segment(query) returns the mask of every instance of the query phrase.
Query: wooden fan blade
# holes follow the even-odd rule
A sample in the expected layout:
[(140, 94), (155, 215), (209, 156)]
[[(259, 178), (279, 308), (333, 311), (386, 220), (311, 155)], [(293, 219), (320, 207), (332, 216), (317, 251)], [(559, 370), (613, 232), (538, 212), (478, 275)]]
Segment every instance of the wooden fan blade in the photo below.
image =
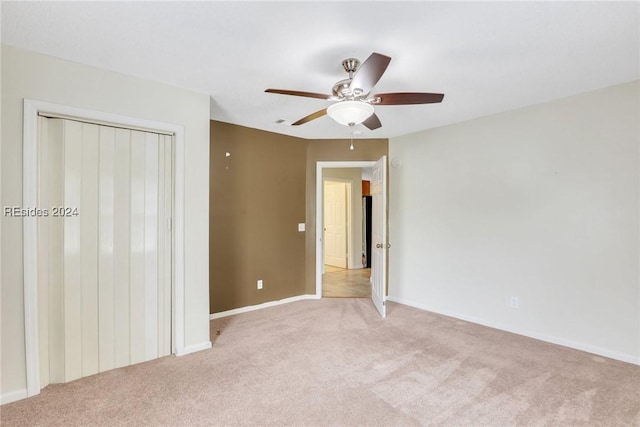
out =
[(292, 122), (292, 126), (302, 125), (303, 124), (321, 117), (327, 114), (327, 110), (326, 108), (322, 110), (320, 110), (304, 117), (293, 123)]
[(300, 91), (287, 90), (277, 89), (266, 89), (265, 92), (270, 93), (289, 95), (321, 99), (327, 100), (331, 98), (331, 95), (310, 92)]
[(377, 53), (372, 53), (357, 70), (350, 85), (350, 88), (354, 93), (360, 91), (361, 94), (368, 94), (380, 79), (385, 71), (391, 60), (390, 57)]
[(378, 117), (374, 112), (372, 115), (365, 120), (365, 121), (361, 123), (366, 127), (371, 130), (374, 130), (381, 127), (382, 125)]
[[(371, 97), (375, 100), (371, 104), (378, 105), (399, 105), (420, 104), (437, 103), (442, 102), (445, 94), (429, 93), (388, 93), (384, 94), (376, 94)], [(379, 98), (379, 102), (375, 101)]]

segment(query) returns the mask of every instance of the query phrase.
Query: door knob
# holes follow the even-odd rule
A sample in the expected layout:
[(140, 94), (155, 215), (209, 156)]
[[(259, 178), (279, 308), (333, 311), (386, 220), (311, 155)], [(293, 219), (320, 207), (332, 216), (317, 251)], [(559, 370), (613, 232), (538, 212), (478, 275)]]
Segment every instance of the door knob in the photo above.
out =
[(377, 245), (376, 243), (376, 248), (381, 248), (384, 246), (382, 244), (378, 243)]

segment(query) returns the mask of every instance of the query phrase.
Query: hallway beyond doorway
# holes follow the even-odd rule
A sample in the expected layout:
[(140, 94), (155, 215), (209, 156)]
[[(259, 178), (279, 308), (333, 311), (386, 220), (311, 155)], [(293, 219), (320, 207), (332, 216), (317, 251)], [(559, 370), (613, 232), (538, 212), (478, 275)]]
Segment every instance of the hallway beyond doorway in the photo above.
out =
[(370, 281), (371, 269), (356, 269), (352, 270), (339, 268), (331, 266), (325, 265), (325, 273), (322, 277), (322, 298), (340, 298), (344, 297), (355, 298), (366, 298), (371, 296), (371, 285)]

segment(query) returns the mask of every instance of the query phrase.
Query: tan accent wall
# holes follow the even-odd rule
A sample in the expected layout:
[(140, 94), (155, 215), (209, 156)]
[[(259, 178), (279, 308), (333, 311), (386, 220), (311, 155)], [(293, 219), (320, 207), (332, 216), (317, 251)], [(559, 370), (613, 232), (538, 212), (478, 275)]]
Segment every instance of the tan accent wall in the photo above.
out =
[[(297, 232), (297, 224), (305, 222), (305, 178), (306, 140), (220, 122), (212, 121), (210, 131), (211, 138), (210, 257), (210, 312), (214, 313), (305, 294), (305, 232)], [(263, 279), (263, 290), (257, 290), (256, 281)]]
[[(349, 150), (349, 140), (307, 140), (219, 122), (213, 120), (210, 125), (211, 150), (210, 199), (210, 312), (214, 313), (305, 294), (315, 294), (315, 177), (317, 161), (376, 160), (387, 153), (388, 143), (387, 139), (354, 141), (355, 151)], [(306, 232), (297, 232), (297, 223), (306, 222)], [(264, 280), (264, 288), (257, 291), (255, 282), (259, 279)]]

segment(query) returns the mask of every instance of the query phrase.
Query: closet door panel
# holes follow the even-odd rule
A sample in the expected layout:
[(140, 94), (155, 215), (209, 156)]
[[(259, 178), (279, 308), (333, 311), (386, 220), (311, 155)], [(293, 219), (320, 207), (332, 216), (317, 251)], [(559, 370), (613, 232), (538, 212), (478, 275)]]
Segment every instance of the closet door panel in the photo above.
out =
[(130, 297), (131, 261), (131, 179), (131, 131), (123, 129), (115, 129), (115, 136), (114, 193), (114, 251), (113, 255), (114, 261), (114, 359), (115, 367), (127, 366), (132, 363), (130, 351), (131, 333)]
[[(80, 378), (82, 374), (82, 289), (81, 220), (80, 216), (63, 217), (64, 227), (64, 325), (65, 330), (64, 351), (64, 378), (65, 382)], [(82, 131), (80, 122), (65, 121), (63, 129), (64, 141), (64, 206), (80, 208), (82, 190), (81, 186), (82, 172)]]
[(49, 378), (50, 383), (64, 383), (65, 353), (64, 270), (64, 253), (65, 249), (64, 236), (64, 218), (52, 216), (51, 207), (64, 205), (64, 196), (65, 178), (64, 174), (63, 121), (59, 119), (48, 119), (48, 128), (46, 167), (41, 172), (44, 176), (43, 188), (46, 193), (46, 207), (49, 211), (50, 216), (45, 219), (48, 224), (48, 232), (41, 244), (47, 254), (48, 301), (44, 301), (48, 306), (48, 315), (46, 319), (48, 324)]
[(114, 245), (115, 231), (114, 227), (115, 205), (114, 191), (115, 163), (115, 128), (103, 126), (100, 128), (99, 149), (99, 189), (98, 193), (99, 201), (99, 252), (98, 257), (99, 263), (98, 294), (99, 308), (99, 371), (105, 371), (115, 368), (115, 320)]
[(145, 317), (145, 360), (151, 360), (158, 357), (158, 288), (159, 281), (158, 272), (158, 257), (159, 183), (159, 134), (145, 133), (145, 188), (144, 203), (145, 207), (144, 236), (144, 285), (145, 305), (144, 309)]
[(131, 247), (130, 256), (130, 345), (130, 363), (138, 363), (146, 360), (145, 323), (146, 318), (145, 309), (145, 159), (146, 138), (144, 132), (132, 131), (131, 140), (131, 157), (130, 172), (131, 197), (130, 242)]
[(158, 235), (159, 239), (158, 246), (159, 250), (158, 265), (158, 323), (159, 327), (158, 336), (158, 356), (165, 356), (171, 353), (171, 274), (172, 256), (171, 252), (172, 244), (172, 196), (173, 192), (171, 171), (172, 153), (171, 136), (161, 135), (159, 149), (159, 162), (160, 166), (159, 179), (159, 214)]
[(99, 373), (98, 282), (98, 220), (99, 158), (100, 154), (99, 143), (99, 127), (95, 125), (82, 123), (82, 152), (81, 201), (78, 212), (74, 211), (77, 206), (66, 205), (64, 215), (76, 216), (80, 218), (81, 234), (81, 302), (82, 324), (81, 337), (82, 367), (81, 373), (83, 377)]

